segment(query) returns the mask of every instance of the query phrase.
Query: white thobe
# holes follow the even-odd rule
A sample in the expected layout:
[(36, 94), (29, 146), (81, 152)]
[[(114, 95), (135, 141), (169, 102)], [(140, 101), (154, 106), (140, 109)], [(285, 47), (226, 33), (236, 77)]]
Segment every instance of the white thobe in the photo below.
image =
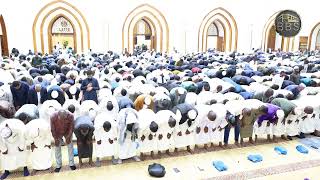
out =
[[(30, 151), (30, 157), (32, 165), (32, 169), (39, 170), (44, 170), (49, 169), (52, 165), (52, 159), (51, 155), (52, 153), (52, 149), (48, 147), (44, 147), (46, 146), (50, 146), (51, 144), (51, 139), (52, 137), (49, 125), (45, 120), (41, 119), (36, 119), (34, 120), (29, 122), (26, 126), (27, 130), (26, 131), (26, 135), (28, 144), (30, 144), (33, 142), (36, 147), (38, 147), (33, 150), (33, 152)], [(39, 128), (39, 133), (37, 137), (32, 137), (28, 135), (33, 131), (38, 131)]]
[[(138, 110), (139, 128), (138, 134), (139, 142), (139, 150), (141, 153), (145, 153), (157, 150), (157, 139), (156, 141), (157, 133), (152, 133), (149, 127), (151, 122), (154, 121), (155, 121), (156, 117), (155, 113), (152, 110), (148, 109), (143, 109), (139, 111)], [(141, 137), (143, 136), (145, 137), (143, 141), (142, 142)], [(151, 136), (151, 139), (149, 139), (149, 136)]]
[[(175, 143), (173, 135), (178, 133), (179, 131), (179, 124), (178, 124), (180, 120), (176, 116), (172, 111), (166, 110), (162, 110), (156, 113), (156, 121), (159, 127), (157, 133), (158, 136), (157, 141), (157, 146), (159, 151), (162, 151), (175, 148)], [(171, 116), (172, 117), (176, 120), (176, 124), (175, 127), (171, 128), (168, 123), (168, 122)], [(159, 135), (163, 135), (162, 139), (159, 139)]]
[[(39, 110), (40, 118), (40, 119), (44, 119), (45, 120), (50, 124), (50, 118), (52, 114), (56, 111), (60, 110), (62, 108), (60, 103), (58, 101), (54, 100), (49, 100), (45, 101)], [(52, 106), (54, 109), (54, 111), (52, 112), (49, 111), (49, 107)]]
[[(17, 119), (10, 119), (3, 121), (0, 125), (0, 130), (8, 124), (9, 127), (12, 131), (12, 135), (7, 139), (5, 139), (1, 138), (1, 143), (0, 147), (1, 155), (1, 164), (3, 169), (6, 170), (10, 171), (18, 169), (18, 168), (27, 166), (27, 155), (25, 141), (25, 135), (26, 127), (23, 122)], [(8, 151), (7, 155), (2, 153), (5, 152)], [(24, 151), (20, 152), (18, 148), (19, 148)]]
[[(96, 156), (100, 158), (113, 156), (118, 157), (119, 150), (118, 137), (118, 127), (115, 118), (109, 116), (109, 113), (101, 113), (96, 116), (94, 127), (95, 127), (94, 134), (96, 141), (101, 141), (101, 142), (100, 146), (98, 143), (95, 147), (96, 151)], [(111, 125), (111, 129), (107, 132), (104, 130), (103, 125), (106, 121), (110, 122)]]
[[(117, 100), (114, 96), (110, 95), (111, 96), (107, 96), (103, 98), (99, 104), (99, 109), (100, 107), (99, 111), (100, 113), (103, 112), (109, 112), (109, 114), (115, 117), (119, 111), (119, 106)], [(113, 108), (110, 112), (107, 108), (107, 105), (110, 100), (111, 104), (112, 102)]]
[(196, 105), (197, 97), (198, 97), (196, 93), (192, 92), (188, 92), (186, 95), (185, 103), (187, 103), (193, 105), (193, 106)]
[(280, 109), (280, 111), (279, 109), (276, 113), (278, 118), (278, 120), (277, 124), (272, 124), (270, 125), (272, 129), (272, 134), (276, 136), (280, 136), (285, 134), (286, 130), (285, 124), (282, 123), (282, 122), (284, 118), (284, 111)]
[(74, 99), (66, 99), (65, 103), (64, 103), (62, 108), (66, 110), (68, 110), (68, 108), (70, 105), (74, 105), (75, 107), (75, 112), (73, 113), (74, 117), (74, 119), (78, 119), (76, 118), (80, 117), (80, 105), (79, 101), (78, 101)]
[(209, 129), (210, 141), (210, 142), (214, 142), (218, 143), (223, 141), (224, 133), (224, 129), (228, 124), (226, 117), (227, 110), (224, 104), (212, 104), (211, 107), (213, 111), (216, 115), (216, 120), (215, 120), (213, 125), (213, 129)]
[[(94, 111), (96, 115), (98, 111), (99, 113), (99, 107), (96, 103), (95, 101), (91, 100), (86, 100), (85, 102), (84, 100), (80, 106), (80, 116), (87, 116), (91, 115), (89, 113), (90, 111), (88, 110), (92, 109), (94, 110)], [(93, 117), (89, 116), (94, 120), (95, 117)]]
[[(196, 129), (194, 135), (195, 137), (195, 144), (200, 145), (209, 143), (211, 139), (210, 138), (210, 130), (214, 129), (216, 127), (212, 127), (216, 124), (212, 121), (211, 121), (207, 118), (208, 112), (212, 109), (210, 105), (206, 105), (200, 104), (202, 105), (198, 105), (195, 107), (198, 111), (198, 116), (196, 120), (195, 121), (196, 125)], [(205, 129), (207, 129), (207, 132), (205, 132)], [(200, 129), (200, 132), (197, 130), (198, 129)]]
[[(137, 112), (133, 109), (129, 108), (125, 108), (120, 111), (117, 118), (117, 121), (119, 124), (118, 128), (120, 128), (118, 132), (120, 133), (119, 141), (120, 140), (121, 142), (121, 130), (123, 127), (121, 126), (125, 126), (125, 131), (126, 135), (124, 138), (123, 143), (119, 142), (119, 159), (126, 159), (131, 158), (138, 155), (138, 151), (139, 145), (138, 139), (136, 137), (133, 141), (132, 138), (132, 133), (126, 129), (127, 124), (136, 123), (138, 123), (138, 118), (130, 119), (127, 118), (127, 113), (131, 112), (137, 115)], [(126, 122), (129, 121), (130, 121), (130, 123)]]

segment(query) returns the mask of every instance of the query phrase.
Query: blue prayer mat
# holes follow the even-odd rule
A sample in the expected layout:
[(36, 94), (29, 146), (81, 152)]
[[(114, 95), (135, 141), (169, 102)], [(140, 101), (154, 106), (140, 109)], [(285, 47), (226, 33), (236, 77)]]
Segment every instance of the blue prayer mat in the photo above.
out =
[(74, 148), (73, 151), (74, 156), (78, 156), (78, 149), (76, 148)]
[(309, 152), (307, 148), (301, 145), (297, 145), (299, 146), (296, 146), (297, 151), (299, 151), (299, 152), (304, 154), (308, 154), (308, 152)]
[(255, 163), (260, 162), (264, 159), (263, 158), (261, 155), (250, 155), (246, 158), (248, 158), (249, 161), (250, 159), (250, 161)]
[(307, 137), (309, 138), (300, 139), (299, 142), (307, 147), (308, 147), (318, 152), (320, 152), (320, 137)]
[(222, 171), (227, 171), (228, 167), (221, 161), (213, 161), (213, 165), (217, 170), (221, 172)]
[(283, 155), (287, 155), (287, 151), (284, 147), (278, 146), (277, 145), (274, 149), (277, 153)]

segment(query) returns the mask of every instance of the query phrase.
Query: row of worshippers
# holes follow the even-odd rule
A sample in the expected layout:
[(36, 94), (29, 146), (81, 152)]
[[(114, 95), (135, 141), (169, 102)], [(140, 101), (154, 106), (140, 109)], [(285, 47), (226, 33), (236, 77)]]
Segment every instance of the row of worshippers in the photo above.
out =
[[(53, 136), (55, 148), (56, 167), (55, 172), (59, 172), (62, 166), (61, 155), (61, 148), (62, 138), (65, 138), (68, 149), (69, 165), (72, 170), (76, 169), (74, 161), (72, 137), (73, 132), (77, 138), (78, 153), (80, 167), (82, 163), (82, 158), (89, 158), (89, 163), (92, 164), (93, 140), (95, 138), (96, 164), (100, 166), (100, 160), (105, 157), (111, 157), (114, 164), (120, 163), (125, 159), (132, 158), (140, 162), (139, 154), (143, 159), (146, 153), (157, 154), (164, 152), (170, 154), (173, 150), (177, 152), (181, 148), (185, 148), (192, 153), (195, 146), (203, 146), (207, 149), (215, 144), (222, 146), (222, 142), (228, 144), (229, 133), (232, 126), (234, 127), (236, 144), (241, 137), (240, 143), (243, 144), (243, 139), (248, 137), (250, 142), (254, 143), (252, 136), (255, 135), (255, 142), (258, 136), (268, 135), (268, 139), (288, 135), (289, 137), (298, 135), (302, 132), (307, 133), (320, 132), (320, 106), (319, 102), (309, 103), (315, 96), (304, 96), (294, 101), (290, 101), (284, 98), (274, 98), (270, 104), (255, 99), (227, 101), (225, 104), (219, 103), (209, 105), (204, 103), (195, 105), (184, 103), (178, 104), (171, 110), (161, 110), (156, 113), (147, 106), (151, 101), (145, 98), (143, 107), (139, 111), (135, 110), (133, 104), (128, 104), (120, 109), (119, 104), (112, 95), (109, 99), (103, 99), (104, 106), (100, 106), (99, 112), (95, 117), (86, 115), (89, 111), (84, 110), (78, 118), (74, 118), (75, 107), (71, 104), (64, 110), (56, 100), (48, 100), (49, 104), (54, 104), (58, 106), (42, 106), (50, 116), (50, 123), (43, 118), (38, 118), (37, 106), (29, 104), (23, 106), (20, 110), (25, 109), (24, 106), (29, 106), (28, 111), (33, 106), (36, 115), (26, 124), (19, 119), (20, 116), (16, 114), (16, 119), (6, 119), (0, 125), (0, 133), (1, 137), (0, 146), (2, 167), (6, 170), (1, 178), (6, 178), (12, 170), (23, 167), (25, 177), (29, 174), (27, 167), (27, 153), (26, 146), (30, 144), (31, 150), (32, 170), (46, 170), (52, 166), (51, 155), (51, 142)], [(95, 101), (85, 101), (82, 106)], [(29, 116), (29, 112), (24, 113)]]
[[(289, 118), (284, 118), (285, 110), (280, 110), (276, 108), (260, 106), (258, 110), (236, 108), (238, 103), (232, 104), (234, 100), (246, 101), (251, 99), (270, 104), (276, 98), (282, 98), (301, 102), (300, 98), (306, 96), (312, 99), (319, 97), (319, 74), (317, 60), (308, 57), (312, 64), (301, 59), (293, 60), (294, 56), (290, 59), (272, 59), (258, 53), (254, 56), (246, 56), (240, 55), (225, 57), (210, 52), (193, 55), (187, 55), (177, 58), (159, 54), (151, 54), (145, 53), (135, 57), (116, 56), (111, 52), (99, 57), (93, 54), (87, 57), (75, 58), (62, 55), (58, 57), (45, 56), (41, 59), (50, 62), (41, 67), (31, 65), (33, 58), (22, 57), (2, 60), (0, 72), (2, 85), (0, 89), (1, 107), (1, 120), (10, 119), (14, 117), (21, 120), (26, 124), (32, 119), (32, 114), (36, 114), (37, 106), (18, 102), (20, 98), (29, 97), (29, 93), (23, 97), (21, 92), (13, 92), (22, 89), (24, 83), (28, 86), (37, 86), (41, 85), (41, 89), (47, 90), (47, 100), (41, 102), (41, 94), (38, 87), (37, 98), (40, 118), (47, 122), (51, 126), (50, 116), (62, 107), (72, 113), (75, 119), (86, 115), (92, 120), (102, 113), (112, 110), (114, 105), (118, 103), (119, 109), (129, 108), (129, 113), (124, 113), (118, 122), (118, 135), (113, 139), (107, 139), (109, 143), (118, 140), (119, 157), (114, 158), (113, 163), (119, 163), (122, 158), (133, 157), (138, 160), (134, 152), (145, 147), (140, 141), (146, 141), (153, 136), (138, 136), (139, 127), (144, 123), (129, 123), (139, 120), (134, 114), (148, 108), (150, 114), (171, 110), (178, 117), (179, 125), (174, 126), (182, 130), (168, 135), (174, 143), (173, 147), (187, 147), (190, 152), (194, 144), (190, 144), (188, 138), (196, 136), (197, 132), (202, 133), (201, 125), (197, 125), (196, 132), (190, 130), (189, 126), (195, 127), (194, 120), (203, 112), (195, 106), (231, 105), (223, 119), (222, 125), (212, 129), (212, 133), (219, 129), (214, 136), (223, 137), (223, 141), (227, 145), (230, 127), (234, 127), (236, 136), (235, 141), (239, 140), (238, 134), (242, 132), (241, 137), (252, 136), (252, 129), (256, 135), (288, 135), (289, 139), (296, 135), (303, 137), (305, 133), (318, 133), (317, 122), (319, 107), (315, 106), (306, 106)], [(58, 161), (61, 156), (61, 149), (59, 154), (60, 139), (55, 141), (57, 166), (56, 171), (60, 171)], [(246, 123), (250, 125), (239, 125), (239, 118), (255, 119), (259, 116), (257, 123)], [(70, 158), (70, 168), (74, 169), (72, 161), (70, 140), (67, 141)], [(207, 116), (208, 120), (217, 118), (217, 113), (210, 112)], [(259, 113), (268, 111), (269, 116), (264, 117)], [(209, 132), (209, 127), (203, 125), (203, 132)], [(97, 140), (97, 145), (103, 145), (102, 141)], [(23, 112), (16, 116), (15, 110)], [(3, 135), (10, 134), (8, 128)], [(192, 107), (194, 111), (189, 112), (188, 107)], [(222, 144), (220, 140), (213, 143)], [(95, 67), (87, 71), (87, 67)], [(169, 118), (173, 126), (173, 118)], [(294, 78), (300, 81), (293, 82)], [(149, 127), (147, 122), (144, 127)], [(178, 115), (176, 109), (180, 109)], [(302, 115), (301, 119), (296, 115)], [(86, 148), (90, 150), (89, 144)], [(278, 119), (282, 119), (279, 124)], [(283, 119), (288, 119), (287, 123)], [(106, 129), (110, 126), (106, 124)], [(4, 175), (10, 173), (6, 171)]]

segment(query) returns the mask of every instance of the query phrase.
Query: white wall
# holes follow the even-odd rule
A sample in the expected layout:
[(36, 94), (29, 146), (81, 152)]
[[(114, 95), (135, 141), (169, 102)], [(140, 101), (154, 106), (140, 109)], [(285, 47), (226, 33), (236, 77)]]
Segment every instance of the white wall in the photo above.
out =
[[(89, 25), (90, 33), (91, 48), (95, 51), (105, 52), (108, 48), (117, 51), (122, 51), (122, 29), (124, 21), (129, 12), (138, 6), (146, 3), (158, 9), (165, 17), (169, 27), (169, 51), (174, 47), (180, 51), (184, 52), (186, 47), (187, 52), (197, 51), (198, 43), (198, 33), (199, 27), (204, 16), (212, 10), (218, 7), (222, 7), (231, 13), (236, 20), (238, 31), (238, 51), (249, 51), (251, 42), (251, 29), (252, 31), (252, 47), (261, 47), (263, 29), (265, 24), (270, 17), (279, 10), (290, 9), (297, 11), (300, 15), (302, 20), (302, 28), (298, 36), (309, 36), (310, 32), (314, 25), (320, 22), (320, 13), (317, 13), (320, 6), (320, 0), (314, 0), (303, 1), (293, 0), (198, 0), (194, 1), (180, 0), (65, 0), (80, 10), (85, 17)], [(16, 46), (21, 52), (26, 52), (33, 47), (32, 26), (36, 15), (40, 9), (53, 0), (2, 0), (0, 8), (0, 14), (2, 14), (6, 23), (8, 38), (9, 50)], [(295, 41), (295, 47), (298, 47), (298, 41)]]

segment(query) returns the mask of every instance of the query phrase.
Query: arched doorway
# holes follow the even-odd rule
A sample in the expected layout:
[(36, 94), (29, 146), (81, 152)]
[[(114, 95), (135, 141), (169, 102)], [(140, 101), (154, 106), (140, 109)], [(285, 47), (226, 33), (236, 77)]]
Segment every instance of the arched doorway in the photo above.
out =
[(142, 49), (147, 49), (151, 50), (156, 49), (156, 33), (155, 28), (151, 21), (150, 22), (147, 18), (143, 18), (137, 22), (134, 28), (134, 39), (133, 43), (134, 47), (138, 46), (144, 48)]
[[(52, 52), (52, 48), (55, 42), (62, 37), (67, 39), (68, 43), (68, 46), (74, 46), (74, 51), (78, 53), (84, 52), (90, 49), (90, 33), (88, 24), (83, 14), (76, 7), (69, 3), (62, 0), (56, 0), (49, 3), (42, 8), (37, 14), (33, 23), (32, 31), (33, 35), (34, 51), (37, 52), (48, 53)], [(68, 26), (74, 32), (58, 31), (52, 33), (52, 30), (54, 23), (64, 20), (64, 25)], [(61, 28), (61, 24), (57, 23), (56, 26)]]
[[(127, 51), (132, 53), (135, 46), (138, 42), (147, 41), (153, 49), (158, 52), (168, 52), (169, 48), (169, 29), (168, 24), (164, 16), (160, 11), (153, 7), (147, 4), (142, 4), (131, 11), (126, 18), (123, 25), (122, 32), (122, 47), (123, 51)], [(137, 24), (145, 24), (140, 27), (146, 27), (145, 30), (149, 28), (149, 34), (141, 34), (137, 36), (138, 29)], [(139, 41), (138, 38), (142, 38)], [(146, 33), (145, 31), (141, 33)]]
[(7, 39), (7, 35), (5, 23), (2, 15), (0, 15), (0, 56), (9, 56), (9, 52)]
[[(208, 13), (204, 18), (201, 23), (199, 28), (198, 37), (198, 51), (206, 51), (210, 48), (216, 46), (218, 50), (231, 52), (232, 51), (236, 51), (237, 49), (238, 31), (236, 22), (233, 16), (226, 10), (222, 8), (216, 8)], [(215, 30), (217, 31), (218, 35), (213, 31)]]
[(282, 50), (283, 48), (283, 39), (281, 35), (280, 35), (276, 32), (276, 28), (274, 24), (270, 29), (268, 34), (267, 49), (267, 50), (270, 49), (273, 51), (280, 49)]
[(221, 21), (216, 20), (211, 24), (210, 25), (208, 29), (207, 42), (207, 49), (215, 49), (222, 52), (225, 51), (225, 44), (224, 40), (225, 40), (224, 36), (225, 32), (225, 28), (221, 22)]
[(77, 49), (76, 44), (76, 33), (74, 30), (74, 26), (69, 19), (61, 15), (54, 19), (53, 20), (50, 24), (48, 29), (49, 45), (49, 52), (52, 53), (53, 49), (59, 50), (60, 49), (67, 49), (72, 48), (70, 49), (76, 50)]
[(320, 22), (316, 24), (312, 29), (309, 36), (308, 49), (311, 50), (320, 50)]

